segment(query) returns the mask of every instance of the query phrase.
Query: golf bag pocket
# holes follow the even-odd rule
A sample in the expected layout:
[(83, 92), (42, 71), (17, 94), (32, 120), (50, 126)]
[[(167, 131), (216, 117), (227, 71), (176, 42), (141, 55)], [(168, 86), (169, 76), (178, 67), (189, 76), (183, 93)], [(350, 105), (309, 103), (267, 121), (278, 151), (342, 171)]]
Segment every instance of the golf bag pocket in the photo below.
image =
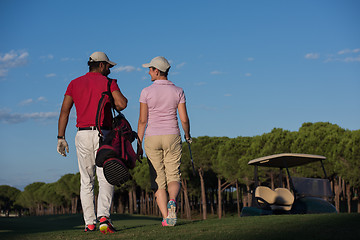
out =
[(106, 160), (113, 158), (117, 158), (118, 156), (118, 155), (114, 147), (110, 145), (102, 145), (99, 149), (96, 156), (96, 165), (99, 167), (103, 167), (104, 164)]
[(110, 184), (118, 186), (127, 182), (131, 177), (128, 169), (125, 165), (121, 159), (115, 158), (109, 158), (104, 162), (103, 166), (103, 170), (105, 178)]

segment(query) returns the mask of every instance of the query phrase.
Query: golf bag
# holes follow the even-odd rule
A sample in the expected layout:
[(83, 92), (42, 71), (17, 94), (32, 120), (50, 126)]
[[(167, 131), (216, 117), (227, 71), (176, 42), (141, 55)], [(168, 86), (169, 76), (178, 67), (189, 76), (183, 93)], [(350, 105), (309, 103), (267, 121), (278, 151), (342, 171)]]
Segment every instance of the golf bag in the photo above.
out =
[(112, 105), (113, 112), (115, 115), (115, 109), (110, 89), (111, 81), (109, 78), (108, 90), (107, 92), (103, 92), (98, 107), (96, 119), (96, 125), (99, 131), (100, 142), (96, 157), (96, 165), (103, 168), (104, 175), (106, 179), (110, 184), (118, 186), (128, 181), (131, 177), (129, 170), (135, 168), (136, 160), (139, 159), (132, 146), (132, 142), (136, 139), (139, 148), (140, 141), (137, 135), (137, 133), (132, 130), (131, 126), (123, 114), (117, 111), (118, 115), (112, 119), (112, 129), (105, 137), (101, 129), (101, 121), (103, 113), (109, 103)]

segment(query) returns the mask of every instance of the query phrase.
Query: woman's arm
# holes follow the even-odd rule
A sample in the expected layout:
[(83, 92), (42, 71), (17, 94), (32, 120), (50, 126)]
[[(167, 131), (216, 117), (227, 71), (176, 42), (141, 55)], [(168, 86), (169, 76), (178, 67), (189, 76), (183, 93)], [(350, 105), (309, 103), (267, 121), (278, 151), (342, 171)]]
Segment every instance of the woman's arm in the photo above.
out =
[(191, 138), (190, 131), (190, 124), (188, 114), (187, 115), (186, 103), (181, 103), (178, 105), (178, 109), (179, 115), (183, 130), (184, 130), (186, 140)]
[(138, 123), (138, 135), (141, 142), (143, 141), (143, 139), (147, 123), (148, 119), (148, 107), (146, 103), (140, 103), (140, 111)]

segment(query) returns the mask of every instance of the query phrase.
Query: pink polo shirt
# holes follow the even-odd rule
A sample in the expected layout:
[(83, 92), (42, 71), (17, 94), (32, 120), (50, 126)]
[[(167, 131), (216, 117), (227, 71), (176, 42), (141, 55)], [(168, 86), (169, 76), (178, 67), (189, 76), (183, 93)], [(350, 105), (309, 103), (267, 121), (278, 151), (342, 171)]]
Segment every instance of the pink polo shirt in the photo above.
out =
[(179, 103), (185, 103), (186, 101), (185, 95), (183, 89), (174, 85), (171, 81), (167, 80), (155, 80), (152, 85), (143, 89), (141, 93), (139, 101), (148, 105), (148, 121), (145, 136), (160, 135), (164, 135), (175, 134), (180, 135), (180, 130), (178, 125), (177, 110)]

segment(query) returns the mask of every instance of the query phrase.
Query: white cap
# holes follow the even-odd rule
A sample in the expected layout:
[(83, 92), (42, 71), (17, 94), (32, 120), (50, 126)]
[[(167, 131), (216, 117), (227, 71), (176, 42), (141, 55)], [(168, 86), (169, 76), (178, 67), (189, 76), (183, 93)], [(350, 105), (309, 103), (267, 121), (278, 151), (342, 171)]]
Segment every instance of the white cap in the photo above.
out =
[(142, 66), (146, 68), (153, 67), (158, 69), (163, 72), (165, 72), (171, 67), (169, 63), (164, 57), (160, 56), (153, 58), (150, 63), (143, 64)]
[(89, 62), (102, 62), (100, 61), (106, 62), (113, 66), (114, 66), (117, 64), (113, 62), (109, 60), (109, 59), (105, 53), (103, 52), (94, 52), (89, 58)]

